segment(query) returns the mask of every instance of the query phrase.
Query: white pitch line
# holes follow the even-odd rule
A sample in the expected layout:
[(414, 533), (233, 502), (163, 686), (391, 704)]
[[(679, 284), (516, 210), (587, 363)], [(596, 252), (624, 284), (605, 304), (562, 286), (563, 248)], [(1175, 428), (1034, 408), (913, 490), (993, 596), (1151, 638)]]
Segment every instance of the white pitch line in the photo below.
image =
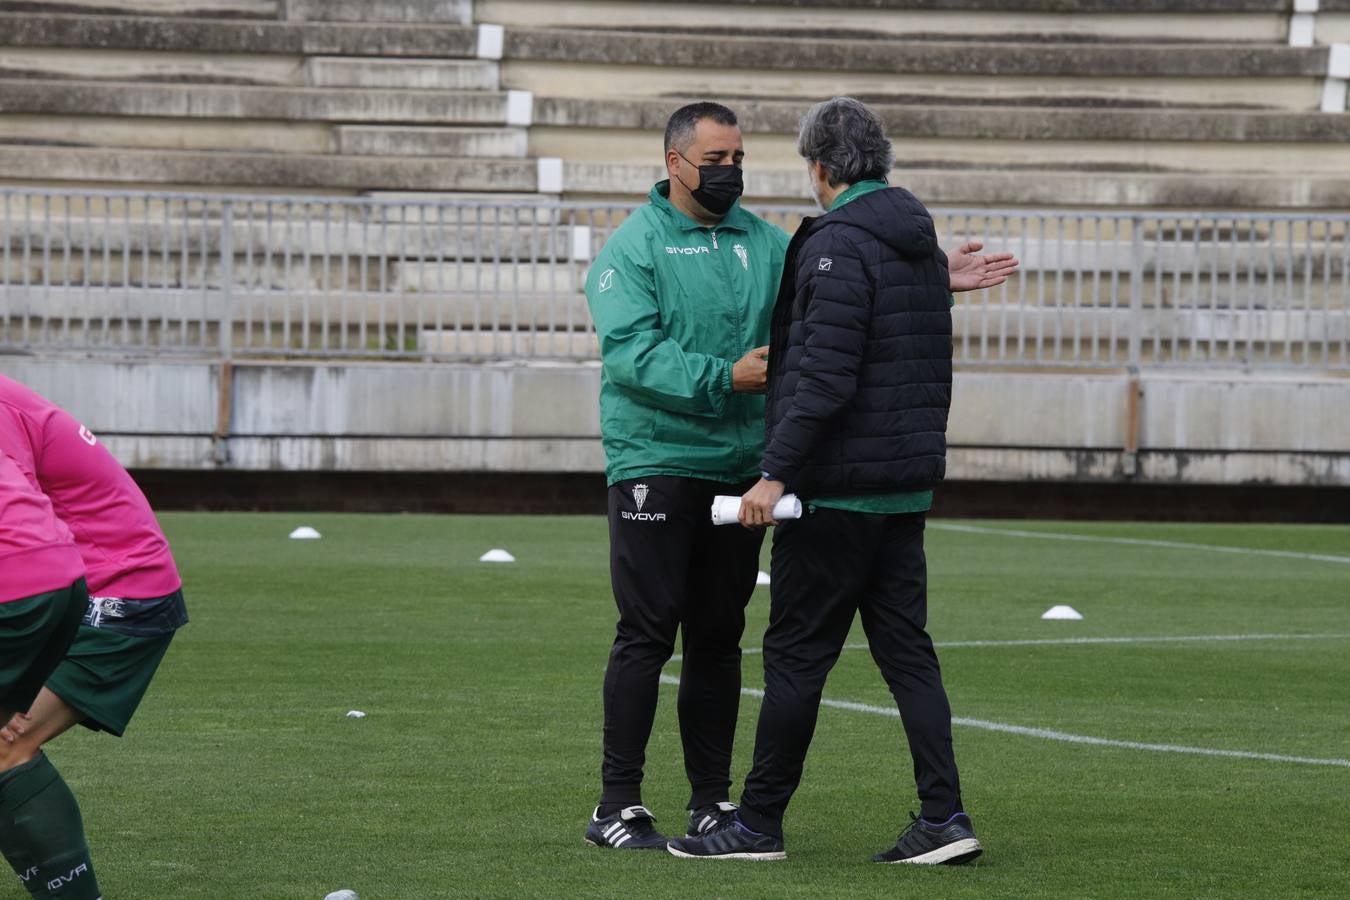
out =
[[(952, 717), (953, 725), (1066, 743), (1135, 750), (1311, 765), (1350, 768), (1350, 759), (1323, 759), (1257, 752), (1116, 740), (962, 717)], [(882, 707), (849, 701), (842, 701), (822, 698), (821, 705), (834, 708), (894, 718), (899, 718), (899, 711), (892, 707)], [(742, 695), (763, 699), (765, 693), (759, 689), (741, 688)], [(660, 678), (662, 684), (679, 685), (679, 679), (663, 674)]]
[[(1280, 634), (1271, 633), (1267, 634), (1241, 634), (1174, 636), (1088, 637), (1041, 639), (934, 641), (934, 647), (939, 649), (956, 648), (986, 648), (1044, 646), (1100, 645), (1124, 645), (1162, 643), (1306, 640), (1337, 640), (1350, 638), (1350, 633), (1309, 634), (1305, 633)], [(842, 650), (864, 650), (869, 649), (867, 644), (846, 644)], [(743, 649), (743, 654), (761, 654), (763, 647), (748, 647)], [(678, 662), (683, 659), (681, 654), (671, 656), (670, 662)]]
[(1170, 549), (1194, 550), (1243, 555), (1254, 555), (1350, 564), (1350, 556), (1345, 556), (1265, 549), (1146, 539), (1034, 531), (939, 523), (929, 523), (927, 528), (955, 532), (1053, 540), (1109, 543)]
[[(972, 640), (960, 641), (934, 642), (935, 648), (1007, 647), (1040, 646), (1147, 644), (1154, 643), (1210, 642), (1268, 641), (1291, 640), (1333, 640), (1350, 638), (1350, 633), (1329, 633), (1325, 634), (1249, 634), (1170, 636), (1110, 637), (1088, 637), (1049, 639)], [(866, 649), (866, 645), (847, 645), (846, 649)]]

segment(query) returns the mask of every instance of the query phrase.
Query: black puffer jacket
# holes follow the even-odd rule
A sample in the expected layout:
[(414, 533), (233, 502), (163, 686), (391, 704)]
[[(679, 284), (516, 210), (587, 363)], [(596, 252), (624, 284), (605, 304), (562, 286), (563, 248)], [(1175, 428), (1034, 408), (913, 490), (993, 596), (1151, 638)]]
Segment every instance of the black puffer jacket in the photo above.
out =
[(821, 217), (805, 219), (790, 244), (772, 322), (764, 471), (785, 482), (788, 489), (808, 497), (870, 494), (929, 487), (943, 479), (952, 378), (952, 326), (946, 255), (939, 248), (931, 216), (915, 196), (898, 187), (868, 193)]

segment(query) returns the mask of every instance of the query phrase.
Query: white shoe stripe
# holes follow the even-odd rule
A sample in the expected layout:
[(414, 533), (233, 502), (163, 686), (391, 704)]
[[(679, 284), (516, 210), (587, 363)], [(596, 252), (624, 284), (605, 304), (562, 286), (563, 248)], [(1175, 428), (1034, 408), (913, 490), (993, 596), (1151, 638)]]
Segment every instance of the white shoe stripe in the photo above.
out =
[(703, 820), (700, 822), (699, 829), (701, 831), (707, 831), (716, 821), (710, 816), (705, 816)]
[(897, 861), (903, 863), (926, 865), (937, 865), (959, 856), (969, 853), (982, 850), (978, 839), (972, 838), (956, 841), (920, 855)]
[(616, 833), (622, 831), (623, 827), (621, 823), (615, 822), (607, 829), (602, 832), (605, 838), (611, 838)]
[(667, 846), (668, 853), (678, 857), (696, 859), (734, 859), (764, 861), (781, 860), (786, 858), (785, 851), (773, 851), (757, 853), (735, 853), (707, 856), (696, 856), (681, 850), (672, 844)]
[(614, 841), (613, 840), (612, 846), (616, 848), (620, 847), (624, 843), (631, 839), (631, 835), (625, 832), (621, 837)]

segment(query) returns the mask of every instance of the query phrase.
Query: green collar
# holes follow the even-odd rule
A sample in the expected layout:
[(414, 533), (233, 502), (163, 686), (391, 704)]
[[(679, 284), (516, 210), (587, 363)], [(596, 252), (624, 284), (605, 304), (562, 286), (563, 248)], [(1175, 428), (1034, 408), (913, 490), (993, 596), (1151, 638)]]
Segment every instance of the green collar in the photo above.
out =
[(719, 230), (730, 229), (745, 232), (749, 231), (749, 215), (741, 207), (739, 199), (716, 226), (704, 226), (689, 217), (669, 200), (670, 180), (666, 179), (655, 184), (649, 193), (649, 200), (652, 205), (674, 219), (675, 225), (682, 230)]
[(885, 189), (890, 186), (883, 180), (865, 180), (854, 184), (838, 195), (830, 206), (828, 212), (832, 212), (857, 198), (875, 191)]

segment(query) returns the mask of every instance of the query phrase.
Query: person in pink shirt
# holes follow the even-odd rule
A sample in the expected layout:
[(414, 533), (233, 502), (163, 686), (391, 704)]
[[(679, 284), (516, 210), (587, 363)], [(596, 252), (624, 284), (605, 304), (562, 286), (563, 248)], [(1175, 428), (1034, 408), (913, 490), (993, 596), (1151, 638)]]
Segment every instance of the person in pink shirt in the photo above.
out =
[[(84, 565), (68, 528), (57, 518), (51, 502), (0, 442), (0, 721), (27, 710), (64, 658), (77, 633), (88, 604)], [(40, 748), (15, 742), (0, 744), (0, 848), (32, 895), (87, 900), (100, 897), (77, 802), (68, 786)]]
[(34, 755), (41, 746), (77, 724), (121, 736), (140, 703), (175, 633), (187, 620), (179, 574), (167, 542), (144, 495), (127, 472), (88, 429), (62, 408), (16, 381), (0, 375), (0, 449), (7, 453), (50, 500), (55, 515), (69, 528), (85, 569), (90, 598), (74, 641), (30, 708), (13, 716), (0, 731), (0, 761), (5, 754)]

